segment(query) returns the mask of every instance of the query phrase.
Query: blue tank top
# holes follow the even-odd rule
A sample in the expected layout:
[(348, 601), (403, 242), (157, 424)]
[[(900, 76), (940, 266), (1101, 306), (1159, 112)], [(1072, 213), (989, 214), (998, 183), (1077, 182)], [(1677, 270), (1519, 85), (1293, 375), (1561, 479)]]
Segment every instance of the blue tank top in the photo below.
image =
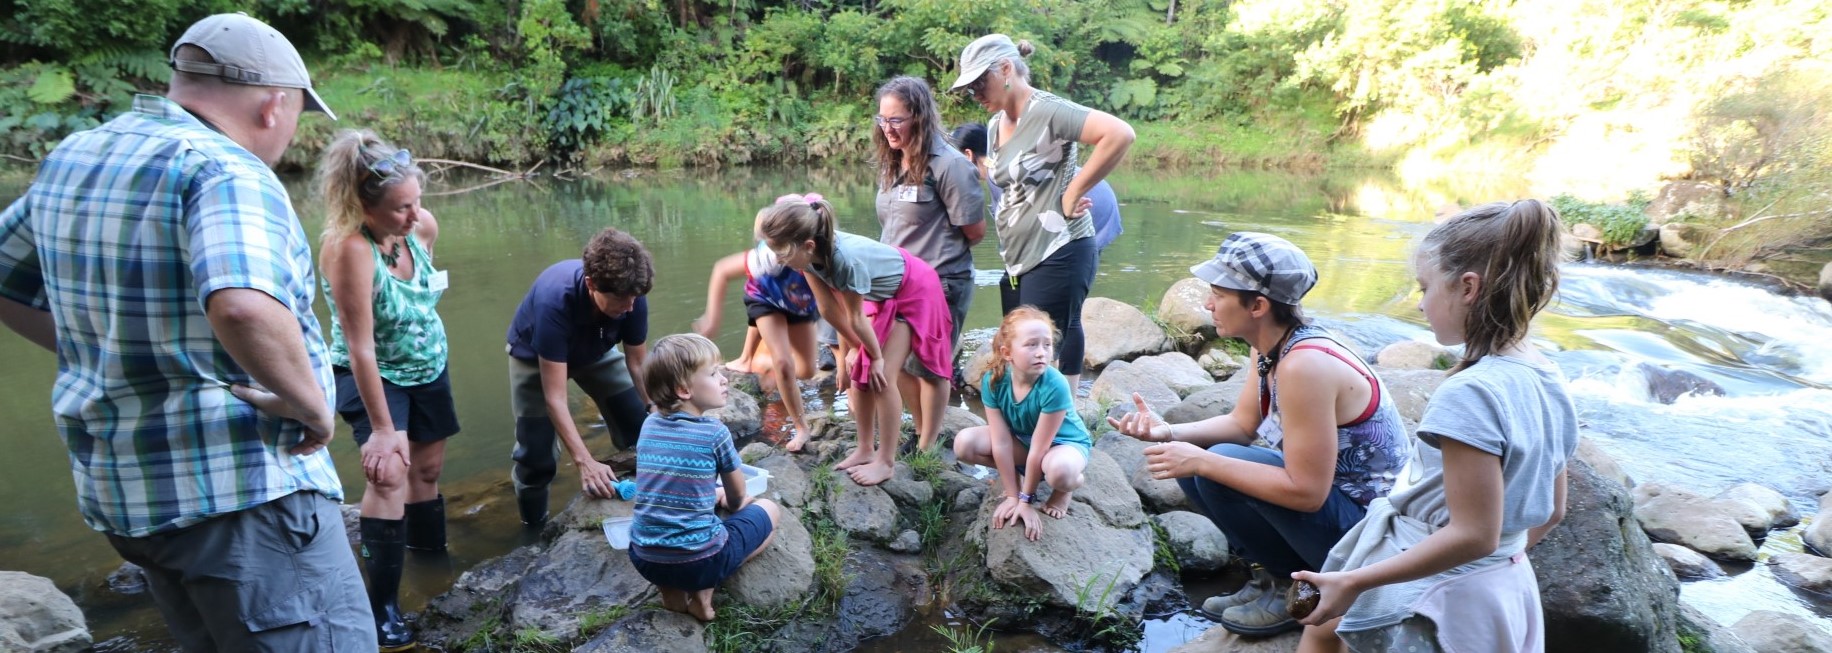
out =
[[(1333, 484), (1362, 507), (1392, 491), (1398, 475), (1411, 456), (1412, 443), (1395, 405), (1378, 378), (1361, 361), (1352, 361), (1334, 351), (1315, 346), (1299, 347), (1303, 341), (1320, 339), (1341, 344), (1321, 327), (1306, 325), (1293, 330), (1279, 356), (1280, 361), (1295, 348), (1316, 348), (1335, 356), (1348, 364), (1370, 382), (1373, 392), (1369, 405), (1358, 419), (1338, 427), (1338, 447)], [(1257, 434), (1274, 448), (1282, 451), (1283, 437), (1282, 421), (1278, 409), (1276, 376), (1261, 372), (1260, 383), (1262, 418)]]

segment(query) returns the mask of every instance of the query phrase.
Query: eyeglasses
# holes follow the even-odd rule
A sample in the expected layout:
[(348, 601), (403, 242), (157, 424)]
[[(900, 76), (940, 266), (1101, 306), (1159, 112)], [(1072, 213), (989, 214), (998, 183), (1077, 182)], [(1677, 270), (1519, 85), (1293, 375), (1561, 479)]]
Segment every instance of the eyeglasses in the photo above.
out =
[(970, 97), (977, 97), (982, 94), (988, 82), (991, 73), (991, 69), (988, 70), (966, 86), (965, 90)]
[(413, 166), (413, 159), (408, 149), (403, 148), (396, 151), (391, 155), (374, 161), (367, 166), (370, 171), (380, 177), (392, 177), (398, 172)]
[(874, 116), (874, 120), (877, 126), (894, 130), (901, 129), (904, 125), (908, 124), (911, 118), (905, 117), (885, 118), (887, 117), (881, 116)]

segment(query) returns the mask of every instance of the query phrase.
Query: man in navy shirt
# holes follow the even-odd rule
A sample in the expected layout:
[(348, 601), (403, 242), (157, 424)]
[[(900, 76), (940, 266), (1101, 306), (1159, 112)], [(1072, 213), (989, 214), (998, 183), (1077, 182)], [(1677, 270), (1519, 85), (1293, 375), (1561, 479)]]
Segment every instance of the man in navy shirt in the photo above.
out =
[(575, 425), (567, 401), (567, 379), (572, 379), (595, 401), (619, 449), (632, 450), (647, 412), (640, 383), (648, 324), (646, 294), (652, 289), (653, 269), (649, 253), (632, 237), (611, 227), (599, 233), (584, 250), (583, 258), (563, 261), (550, 266), (537, 278), (518, 309), (507, 335), (516, 441), (512, 474), (522, 523), (534, 528), (544, 524), (547, 515), (548, 487), (556, 474), (556, 433), (579, 470), (584, 493), (605, 499), (615, 495), (616, 473), (589, 453)]

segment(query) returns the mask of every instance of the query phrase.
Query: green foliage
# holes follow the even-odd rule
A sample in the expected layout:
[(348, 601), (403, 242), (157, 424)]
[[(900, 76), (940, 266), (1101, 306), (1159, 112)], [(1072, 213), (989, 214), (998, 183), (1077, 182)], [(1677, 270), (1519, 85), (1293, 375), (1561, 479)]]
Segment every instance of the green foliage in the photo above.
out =
[(776, 609), (764, 609), (742, 604), (736, 604), (720, 608), (717, 612), (714, 620), (705, 626), (704, 639), (707, 650), (713, 653), (743, 653), (765, 650), (776, 641), (774, 634), (793, 620), (799, 608), (792, 606)]
[(611, 624), (627, 616), (630, 607), (626, 605), (615, 605), (590, 611), (581, 615), (578, 628), (580, 640), (589, 639)]
[(996, 618), (983, 624), (966, 626), (952, 625), (945, 627), (939, 624), (930, 625), (932, 630), (947, 640), (949, 644), (946, 653), (995, 653), (995, 644), (987, 632)]
[(638, 96), (635, 90), (625, 86), (622, 79), (601, 77), (583, 78), (576, 77), (566, 81), (552, 99), (543, 123), (546, 129), (550, 146), (556, 154), (569, 155), (597, 141), (621, 118), (626, 121)]
[(563, 0), (524, 0), (516, 29), (525, 61), (519, 78), (532, 98), (545, 98), (558, 90), (564, 79), (568, 56), (591, 45), (591, 35), (574, 21)]
[(560, 653), (570, 648), (564, 641), (535, 627), (526, 627), (514, 633), (509, 649), (510, 653)]
[(1645, 212), (1650, 200), (1645, 193), (1635, 193), (1622, 203), (1602, 203), (1585, 201), (1566, 194), (1556, 195), (1548, 201), (1566, 225), (1587, 224), (1597, 227), (1602, 233), (1602, 239), (1606, 245), (1624, 245), (1634, 242), (1648, 222)]
[(1142, 640), (1143, 632), (1140, 625), (1121, 616), (1115, 609), (1115, 603), (1121, 598), (1113, 594), (1120, 574), (1114, 572), (1102, 585), (1103, 574), (1097, 574), (1089, 578), (1077, 589), (1076, 602), (1076, 622), (1082, 630), (1077, 638), (1118, 650), (1130, 650)]
[(1156, 520), (1151, 520), (1150, 524), (1154, 534), (1154, 569), (1160, 568), (1169, 570), (1173, 574), (1181, 574), (1180, 564), (1172, 548), (1168, 533)]
[(1244, 339), (1236, 338), (1223, 338), (1218, 341), (1217, 346), (1230, 357), (1238, 357), (1249, 356), (1251, 353), (1251, 347)]

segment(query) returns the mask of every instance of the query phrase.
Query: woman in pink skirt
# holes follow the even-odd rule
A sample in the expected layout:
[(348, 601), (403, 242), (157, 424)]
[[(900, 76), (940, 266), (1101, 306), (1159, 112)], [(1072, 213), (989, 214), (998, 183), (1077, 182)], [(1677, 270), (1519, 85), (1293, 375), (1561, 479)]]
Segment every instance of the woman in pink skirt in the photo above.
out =
[(900, 431), (904, 403), (892, 376), (913, 356), (931, 375), (920, 382), (940, 385), (944, 392), (951, 379), (952, 321), (940, 281), (933, 267), (906, 251), (866, 237), (838, 231), (833, 206), (817, 194), (784, 196), (764, 211), (761, 228), (764, 239), (782, 264), (804, 272), (822, 315), (840, 335), (840, 388), (852, 392), (851, 403), (858, 425), (858, 448), (836, 466), (861, 485), (877, 485), (891, 477)]

